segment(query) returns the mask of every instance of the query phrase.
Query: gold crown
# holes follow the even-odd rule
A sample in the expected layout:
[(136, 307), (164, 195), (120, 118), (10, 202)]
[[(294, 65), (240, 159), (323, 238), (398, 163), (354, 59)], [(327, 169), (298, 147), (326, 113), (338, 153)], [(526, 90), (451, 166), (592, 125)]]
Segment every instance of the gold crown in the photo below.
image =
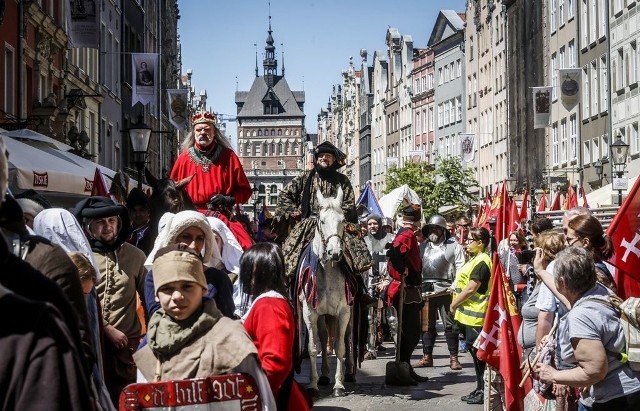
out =
[(215, 113), (211, 113), (206, 111), (198, 111), (192, 118), (192, 123), (193, 125), (205, 123), (216, 125), (217, 121), (217, 117)]

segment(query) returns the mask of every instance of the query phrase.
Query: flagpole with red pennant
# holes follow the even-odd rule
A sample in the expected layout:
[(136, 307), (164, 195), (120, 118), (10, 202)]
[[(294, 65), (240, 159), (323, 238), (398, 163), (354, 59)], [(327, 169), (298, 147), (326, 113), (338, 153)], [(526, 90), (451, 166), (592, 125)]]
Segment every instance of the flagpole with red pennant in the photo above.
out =
[(556, 211), (561, 209), (561, 192), (558, 190), (555, 195), (554, 197), (553, 204), (552, 202), (550, 209), (549, 207), (549, 211)]
[(99, 167), (96, 167), (94, 175), (93, 183), (91, 191), (91, 196), (99, 196), (106, 197), (111, 199), (115, 202), (117, 202), (114, 196), (110, 192), (105, 178)]
[(528, 190), (525, 190), (522, 201), (519, 214), (520, 221), (527, 221), (528, 219)]
[(640, 264), (640, 179), (637, 179), (634, 185), (609, 226), (606, 233), (611, 237), (614, 247), (614, 255), (607, 261), (616, 267), (616, 283), (618, 296), (623, 299), (630, 297), (640, 297), (640, 274), (638, 268)]
[(499, 259), (498, 254), (494, 252), (492, 266), (492, 283), (488, 306), (482, 330), (477, 342), (478, 346), (477, 357), (498, 371), (501, 375), (504, 381), (506, 409), (512, 411), (524, 411), (525, 388), (518, 386), (523, 377), (520, 365), (523, 350), (517, 340), (517, 334), (521, 324), (521, 319), (516, 306), (516, 301)]
[(540, 200), (537, 211), (539, 212), (543, 212), (546, 211), (547, 205), (547, 198), (546, 191), (543, 191), (543, 194)]
[(580, 189), (580, 194), (582, 198), (583, 203), (583, 207), (588, 208), (590, 208), (589, 207), (586, 196), (585, 191), (583, 186), (581, 186)]

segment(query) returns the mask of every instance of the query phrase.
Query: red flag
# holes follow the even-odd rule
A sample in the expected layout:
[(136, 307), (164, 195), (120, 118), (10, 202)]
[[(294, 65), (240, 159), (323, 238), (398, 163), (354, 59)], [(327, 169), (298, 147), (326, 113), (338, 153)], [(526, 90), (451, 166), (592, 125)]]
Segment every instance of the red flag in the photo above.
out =
[(561, 204), (561, 192), (559, 191), (557, 191), (552, 204), (550, 208), (549, 207), (549, 211), (553, 211), (560, 210)]
[(607, 230), (607, 234), (611, 237), (614, 245), (614, 255), (610, 258), (609, 262), (617, 268), (616, 282), (619, 296), (624, 299), (631, 296), (640, 297), (640, 258), (640, 179), (637, 179), (624, 202), (621, 206)]
[(543, 192), (543, 194), (540, 200), (539, 205), (537, 210), (538, 212), (542, 212), (546, 211), (547, 205), (547, 197), (546, 192)]
[(115, 198), (110, 194), (106, 181), (106, 180), (98, 166), (96, 168), (94, 175), (93, 183), (91, 191), (91, 196), (101, 196), (105, 197), (110, 198), (115, 202)]
[(522, 411), (524, 406), (525, 388), (518, 387), (522, 378), (522, 372), (520, 368), (520, 360), (522, 356), (522, 349), (517, 341), (517, 333), (520, 327), (521, 321), (516, 305), (515, 299), (497, 254), (493, 254), (491, 291), (482, 331), (479, 338), (477, 357), (499, 371), (504, 381), (506, 410)]
[[(509, 215), (511, 210), (511, 201), (508, 195), (507, 190), (507, 186), (506, 181), (504, 181), (502, 187), (501, 193), (498, 197), (498, 206), (494, 214), (496, 217), (496, 227), (494, 235), (497, 243), (499, 244), (507, 235), (508, 225), (510, 221)], [(493, 203), (496, 204), (495, 198)]]
[(524, 221), (528, 220), (528, 190), (525, 190), (525, 192), (523, 196), (522, 202), (519, 215), (520, 221)]
[(507, 235), (515, 231), (519, 231), (524, 234), (524, 230), (521, 223), (522, 221), (518, 212), (516, 203), (513, 200), (511, 203), (511, 209), (509, 215), (509, 220), (508, 229), (506, 233)]
[(588, 208), (589, 208), (589, 206), (587, 202), (585, 191), (583, 186), (581, 186), (580, 189), (580, 194), (582, 198), (583, 202), (583, 207)]
[(474, 225), (476, 227), (485, 225), (486, 221), (488, 220), (488, 216), (490, 208), (492, 202), (491, 197), (488, 191), (487, 191), (485, 199), (479, 210), (478, 217)]
[(576, 193), (571, 185), (570, 184), (567, 191), (567, 195), (564, 202), (563, 209), (567, 210), (570, 209), (574, 208), (578, 206), (577, 196)]

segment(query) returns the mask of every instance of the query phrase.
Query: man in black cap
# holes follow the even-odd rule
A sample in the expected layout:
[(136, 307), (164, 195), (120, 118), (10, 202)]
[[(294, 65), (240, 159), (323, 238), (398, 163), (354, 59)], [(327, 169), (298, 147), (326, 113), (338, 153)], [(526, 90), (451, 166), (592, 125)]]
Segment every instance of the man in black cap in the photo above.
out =
[[(279, 228), (278, 232), (280, 236), (286, 236), (283, 246), (283, 251), (285, 258), (285, 271), (288, 278), (292, 277), (295, 273), (299, 257), (304, 247), (312, 237), (316, 226), (316, 218), (319, 211), (319, 205), (315, 194), (317, 190), (321, 191), (324, 197), (336, 197), (339, 187), (343, 191), (342, 209), (348, 226), (346, 230), (354, 235), (345, 236), (345, 241), (349, 241), (356, 236), (359, 230), (356, 211), (354, 193), (351, 183), (347, 177), (337, 170), (345, 164), (346, 155), (331, 143), (326, 140), (315, 147), (314, 154), (314, 168), (306, 171), (297, 176), (280, 192), (274, 216), (274, 226)], [(367, 261), (366, 268), (370, 267), (370, 255), (364, 255)], [(292, 230), (286, 235), (290, 223), (295, 224)], [(366, 247), (360, 238), (365, 251)]]
[(119, 394), (125, 386), (136, 381), (136, 369), (132, 356), (138, 346), (142, 332), (142, 326), (137, 314), (137, 295), (144, 306), (144, 282), (147, 272), (144, 266), (145, 254), (139, 249), (125, 241), (129, 233), (129, 220), (126, 208), (105, 197), (93, 196), (79, 202), (72, 211), (84, 228), (90, 243), (96, 263), (101, 270), (101, 277), (96, 287), (102, 304), (105, 336), (105, 381), (114, 405), (118, 404)]
[(154, 242), (150, 229), (150, 212), (147, 195), (141, 190), (136, 187), (132, 189), (127, 197), (126, 205), (131, 223), (132, 232), (126, 241), (142, 250), (147, 256), (152, 249)]
[(413, 351), (417, 345), (420, 338), (420, 314), (423, 304), (421, 296), (421, 290), (422, 278), (421, 274), (422, 266), (419, 245), (416, 238), (415, 231), (419, 230), (422, 217), (421, 206), (417, 204), (411, 204), (403, 209), (402, 226), (398, 230), (388, 252), (388, 272), (392, 279), (387, 290), (387, 303), (393, 305), (398, 313), (398, 340), (399, 362), (396, 368), (387, 368), (385, 379), (386, 385), (415, 385), (419, 383), (428, 381), (428, 377), (418, 375), (409, 364)]

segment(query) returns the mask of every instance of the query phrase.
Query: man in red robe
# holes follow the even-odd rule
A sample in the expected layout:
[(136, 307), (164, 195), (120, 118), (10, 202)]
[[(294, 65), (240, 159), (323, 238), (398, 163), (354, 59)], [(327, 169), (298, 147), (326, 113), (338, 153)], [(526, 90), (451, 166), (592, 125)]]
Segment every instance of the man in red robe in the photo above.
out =
[[(182, 145), (182, 152), (178, 157), (171, 171), (170, 178), (177, 181), (190, 176), (194, 176), (185, 189), (200, 212), (205, 213), (210, 210), (222, 211), (232, 209), (233, 205), (246, 203), (252, 194), (252, 190), (239, 159), (231, 148), (229, 143), (216, 126), (216, 118), (215, 114), (204, 111), (196, 113), (192, 120), (193, 132), (189, 133)], [(253, 243), (252, 238), (238, 221), (230, 221), (230, 213), (220, 212), (215, 215), (224, 221), (235, 235), (243, 249), (248, 249)]]

